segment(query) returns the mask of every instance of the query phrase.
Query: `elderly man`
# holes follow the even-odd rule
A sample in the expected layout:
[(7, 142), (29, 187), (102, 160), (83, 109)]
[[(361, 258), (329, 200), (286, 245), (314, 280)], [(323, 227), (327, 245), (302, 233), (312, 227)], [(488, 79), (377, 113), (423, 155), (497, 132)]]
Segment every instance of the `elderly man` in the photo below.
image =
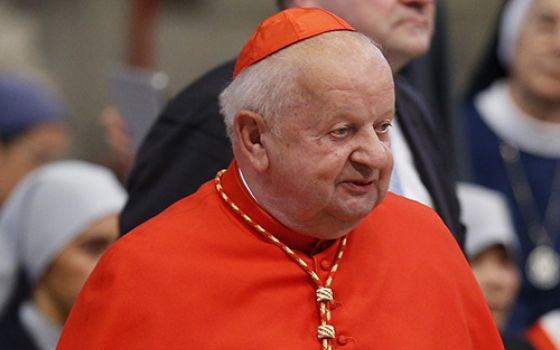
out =
[(120, 240), (103, 258), (79, 298), (62, 335), (58, 349), (331, 349), (342, 345), (363, 349), (502, 349), (501, 342), (483, 298), (456, 243), (433, 211), (415, 202), (387, 192), (392, 163), (388, 132), (394, 112), (394, 92), (391, 70), (379, 50), (367, 37), (354, 31), (345, 21), (322, 9), (297, 9), (283, 11), (263, 22), (240, 53), (234, 72), (234, 80), (220, 96), (226, 127), (233, 143), (234, 161), (212, 181)]
[[(124, 234), (182, 197), (193, 192), (204, 182), (211, 178), (216, 171), (228, 165), (232, 156), (218, 111), (217, 100), (218, 93), (229, 79), (233, 66), (233, 62), (217, 68), (181, 92), (169, 105), (159, 118), (141, 147), (128, 184), (129, 200), (121, 216), (121, 230)], [(392, 179), (399, 179), (400, 186), (391, 186), (393, 191), (433, 207), (438, 213), (462, 246), (465, 232), (460, 224), (458, 204), (455, 193), (452, 173), (445, 164), (444, 147), (438, 143), (446, 137), (438, 137), (434, 123), (422, 98), (406, 83), (400, 79), (396, 81), (397, 107), (397, 122), (392, 133), (397, 172)], [(410, 60), (423, 54), (428, 50), (433, 27), (434, 5), (432, 0), (278, 0), (279, 7), (315, 7), (327, 9), (342, 17), (361, 32), (380, 43), (394, 73), (398, 73)]]

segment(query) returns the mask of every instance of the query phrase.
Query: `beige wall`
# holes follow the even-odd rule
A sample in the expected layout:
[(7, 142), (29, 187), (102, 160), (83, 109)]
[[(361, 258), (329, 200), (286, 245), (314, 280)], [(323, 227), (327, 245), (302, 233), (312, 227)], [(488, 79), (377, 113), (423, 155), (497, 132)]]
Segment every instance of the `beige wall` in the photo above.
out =
[(446, 2), (447, 10), (447, 22), (449, 26), (449, 41), (451, 64), (454, 84), (456, 93), (462, 90), (467, 82), (474, 65), (478, 63), (477, 61), (485, 49), (494, 29), (496, 17), (503, 0), (450, 0)]
[[(0, 4), (16, 4), (21, 12), (32, 22), (36, 32), (39, 54), (44, 56), (44, 65), (50, 70), (66, 96), (72, 109), (77, 155), (88, 159), (99, 160), (104, 149), (96, 119), (103, 107), (111, 103), (107, 80), (107, 69), (111, 63), (122, 60), (126, 38), (128, 1), (122, 0), (52, 0), (48, 1), (28, 0), (0, 0)], [(270, 0), (163, 0), (164, 6), (157, 29), (157, 66), (170, 75), (170, 93), (175, 93), (182, 87), (213, 66), (235, 56), (245, 40), (260, 21), (275, 10), (274, 2)], [(471, 67), (480, 51), (500, 1), (496, 0), (447, 0), (448, 19), (453, 72), (456, 89), (460, 90)]]

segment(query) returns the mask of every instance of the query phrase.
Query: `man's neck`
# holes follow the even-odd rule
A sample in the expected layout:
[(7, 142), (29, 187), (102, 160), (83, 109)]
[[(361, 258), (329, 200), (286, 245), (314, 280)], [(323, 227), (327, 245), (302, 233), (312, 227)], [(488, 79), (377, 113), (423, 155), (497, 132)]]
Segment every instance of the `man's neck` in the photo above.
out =
[(250, 180), (245, 175), (241, 168), (237, 168), (243, 184), (253, 199), (259, 206), (284, 225), (289, 228), (306, 236), (322, 240), (329, 240), (341, 238), (358, 225), (354, 223), (342, 222), (333, 218), (326, 218), (323, 220), (297, 220), (276, 208), (273, 204), (276, 198), (269, 198), (262, 196), (255, 195), (255, 193), (260, 193), (259, 188), (264, 187), (254, 183), (249, 184)]
[(393, 75), (395, 76), (401, 72), (401, 70), (412, 60), (408, 57), (403, 55), (393, 54), (387, 54), (387, 59), (391, 68)]

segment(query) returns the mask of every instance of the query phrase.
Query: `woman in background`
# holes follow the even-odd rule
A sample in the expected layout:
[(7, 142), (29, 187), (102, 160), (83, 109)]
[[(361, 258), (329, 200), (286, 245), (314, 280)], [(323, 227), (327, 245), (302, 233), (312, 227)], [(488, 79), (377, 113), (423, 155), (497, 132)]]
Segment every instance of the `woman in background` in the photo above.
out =
[(560, 332), (558, 311), (551, 312), (542, 317), (528, 329), (521, 334), (511, 334), (506, 331), (506, 325), (521, 284), (521, 273), (518, 265), (519, 259), (519, 246), (506, 200), (501, 193), (475, 184), (461, 182), (458, 186), (458, 195), (462, 209), (461, 214), (462, 221), (467, 226), (466, 254), (471, 264), (472, 270), (479, 284), (497, 326), (501, 332), (506, 350), (560, 350)]
[(67, 116), (67, 110), (61, 99), (46, 85), (21, 73), (7, 72), (0, 72), (0, 207), (16, 184), (29, 172), (49, 161), (65, 156), (68, 150), (69, 138), (64, 118)]
[(510, 0), (505, 6), (500, 24), (495, 55), (502, 77), (478, 86), (486, 86), (481, 90), (472, 92), (466, 106), (466, 136), (471, 176), (474, 182), (504, 193), (513, 214), (516, 233), (520, 243), (520, 263), (522, 275), (521, 291), (509, 321), (508, 331), (521, 332), (534, 323), (544, 314), (560, 308), (560, 170), (560, 0)]
[(54, 350), (62, 327), (79, 292), (100, 257), (117, 237), (117, 215), (125, 202), (125, 192), (113, 174), (106, 168), (80, 161), (57, 161), (39, 168), (30, 174), (19, 183), (2, 208), (0, 217), (0, 288), (6, 291), (0, 301), (0, 308), (5, 307), (9, 295), (16, 283), (19, 271), (25, 276), (29, 290), (29, 296), (16, 309), (16, 314), (6, 314), (0, 324), (0, 343), (4, 350)]

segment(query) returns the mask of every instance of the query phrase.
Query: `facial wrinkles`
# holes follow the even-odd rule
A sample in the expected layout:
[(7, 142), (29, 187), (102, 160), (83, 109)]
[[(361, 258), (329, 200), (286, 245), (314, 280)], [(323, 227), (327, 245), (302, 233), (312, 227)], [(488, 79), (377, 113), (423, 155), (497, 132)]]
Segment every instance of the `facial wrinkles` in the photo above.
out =
[(380, 171), (386, 168), (389, 161), (390, 153), (388, 135), (380, 134), (377, 133), (378, 123), (389, 123), (393, 114), (392, 109), (387, 112), (379, 111), (375, 110), (375, 106), (368, 108), (369, 100), (373, 100), (377, 101), (381, 99), (382, 93), (377, 96), (365, 97), (353, 104), (356, 109), (347, 108), (349, 115), (355, 112), (362, 117), (355, 118), (354, 120), (350, 117), (346, 120), (350, 123), (351, 135), (343, 147), (337, 149), (335, 153), (339, 158), (345, 157), (344, 165), (340, 172), (338, 182), (351, 181), (378, 181), (380, 177)]
[[(323, 54), (325, 47), (313, 47), (306, 52), (306, 59), (301, 59), (301, 51), (291, 67), (300, 71), (298, 82), (306, 103), (278, 118), (279, 137), (272, 134), (265, 136), (263, 140), (270, 152), (271, 161), (270, 176), (264, 186), (268, 188), (267, 195), (262, 197), (262, 202), (272, 215), (288, 226), (303, 232), (321, 232), (326, 235), (338, 234), (351, 228), (366, 212), (365, 208), (377, 198), (377, 187), (361, 195), (338, 188), (339, 181), (348, 179), (350, 181), (377, 177), (374, 168), (367, 159), (364, 164), (350, 162), (351, 154), (372, 135), (361, 135), (353, 140), (338, 141), (328, 134), (338, 124), (349, 125), (357, 131), (367, 129), (373, 133), (373, 124), (388, 115), (388, 120), (392, 115), (392, 99), (389, 112), (376, 110), (378, 105), (386, 106), (393, 89), (389, 67), (382, 63), (379, 51), (373, 55), (364, 53), (348, 56), (348, 52), (354, 50), (358, 53), (366, 49), (364, 45), (351, 43), (327, 56)], [(352, 214), (349, 206), (355, 207), (360, 214)], [(387, 165), (379, 163), (374, 166), (381, 168)]]
[[(316, 156), (327, 158), (331, 158), (327, 166), (337, 166), (333, 171), (315, 173), (318, 177), (309, 181), (328, 181), (335, 187), (343, 181), (377, 180), (380, 172), (373, 166), (371, 161), (367, 160), (362, 162), (358, 161), (350, 162), (353, 153), (362, 145), (374, 142), (380, 142), (375, 134), (370, 119), (363, 125), (358, 125), (359, 133), (354, 139), (343, 143), (332, 141), (327, 134), (333, 122), (340, 120), (348, 121), (348, 118), (331, 117), (333, 112), (342, 109), (346, 99), (332, 96), (336, 95), (345, 96), (346, 90), (335, 89), (324, 95), (327, 99), (317, 99), (317, 103), (305, 113), (300, 115), (310, 115), (309, 119), (294, 118), (299, 119), (300, 123), (288, 123), (282, 133), (283, 149), (300, 148), (301, 157), (297, 159), (297, 167), (308, 167), (310, 159), (305, 156), (311, 144)], [(301, 221), (313, 218), (322, 208), (320, 204), (315, 208), (312, 207), (318, 203), (325, 205), (331, 200), (332, 196), (337, 196), (334, 192), (327, 197), (321, 197), (324, 193), (315, 192), (308, 194), (316, 197), (308, 202), (312, 206), (299, 211)], [(371, 157), (370, 152), (378, 152), (379, 148), (374, 150), (367, 150), (367, 157)], [(303, 187), (313, 188), (314, 183), (309, 183)], [(331, 178), (334, 172), (336, 178)], [(321, 166), (320, 162), (315, 166)], [(367, 144), (366, 148), (371, 147)], [(298, 194), (297, 190), (294, 195)]]

